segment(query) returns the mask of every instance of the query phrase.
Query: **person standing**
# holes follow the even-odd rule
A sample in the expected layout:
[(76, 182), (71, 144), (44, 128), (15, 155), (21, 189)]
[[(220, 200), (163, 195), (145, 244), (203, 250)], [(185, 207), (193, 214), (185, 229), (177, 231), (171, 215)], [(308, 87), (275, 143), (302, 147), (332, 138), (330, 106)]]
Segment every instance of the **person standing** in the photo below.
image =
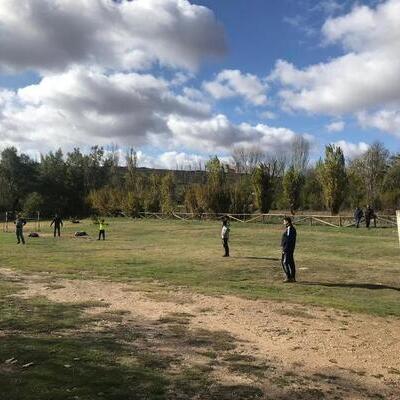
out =
[(102, 237), (104, 241), (105, 239), (105, 226), (109, 224), (106, 224), (104, 219), (100, 219), (102, 220), (98, 221), (99, 227), (99, 231), (98, 240), (102, 239), (100, 238)]
[(374, 219), (374, 225), (376, 228), (376, 216), (373, 208), (369, 205), (368, 204), (365, 213), (365, 218), (366, 226), (369, 230), (370, 224), (371, 219)]
[(230, 229), (228, 221), (226, 218), (224, 218), (222, 223), (221, 238), (223, 243), (223, 247), (225, 251), (225, 254), (222, 256), (225, 257), (229, 257), (229, 237)]
[(359, 228), (359, 225), (364, 215), (363, 210), (359, 207), (358, 207), (355, 209), (354, 216), (356, 228)]
[(56, 237), (56, 232), (58, 235), (59, 238), (60, 236), (61, 226), (63, 226), (63, 222), (61, 218), (58, 214), (55, 214), (54, 218), (51, 223), (50, 226), (51, 227), (54, 223), (54, 237)]
[(296, 230), (292, 223), (291, 217), (285, 217), (283, 221), (285, 228), (281, 240), (282, 256), (281, 260), (282, 266), (286, 276), (284, 282), (296, 282), (296, 270), (294, 258), (294, 254), (296, 243), (296, 237), (297, 235)]
[(18, 214), (16, 219), (14, 222), (14, 223), (16, 226), (16, 232), (17, 240), (17, 244), (20, 244), (22, 241), (22, 244), (25, 244), (25, 241), (23, 233), (23, 229), (26, 224), (26, 220), (19, 214)]

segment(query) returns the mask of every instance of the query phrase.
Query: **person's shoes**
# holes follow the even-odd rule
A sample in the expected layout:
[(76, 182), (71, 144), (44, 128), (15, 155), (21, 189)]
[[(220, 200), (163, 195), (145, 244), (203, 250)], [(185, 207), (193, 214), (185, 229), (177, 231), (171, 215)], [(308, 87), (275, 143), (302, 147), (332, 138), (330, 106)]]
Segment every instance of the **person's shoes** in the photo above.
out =
[(291, 282), (295, 283), (297, 281), (295, 280), (297, 279), (293, 278), (292, 277)]
[(20, 244), (20, 241), (18, 241), (17, 244)]
[(223, 257), (229, 257), (229, 255), (223, 255)]
[(291, 281), (291, 280), (287, 278), (283, 280), (283, 283), (290, 283)]

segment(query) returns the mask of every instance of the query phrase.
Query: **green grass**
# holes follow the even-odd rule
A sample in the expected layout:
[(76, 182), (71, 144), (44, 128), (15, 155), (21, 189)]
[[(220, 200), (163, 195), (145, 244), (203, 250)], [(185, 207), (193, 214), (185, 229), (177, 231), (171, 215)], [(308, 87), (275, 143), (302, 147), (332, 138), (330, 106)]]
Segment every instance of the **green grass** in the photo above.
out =
[[(169, 285), (185, 286), (191, 290), (209, 294), (231, 294), (256, 299), (269, 299), (304, 304), (310, 304), (384, 316), (389, 315), (400, 316), (400, 285), (398, 279), (398, 270), (400, 263), (400, 254), (396, 229), (359, 229), (299, 226), (296, 256), (299, 283), (292, 285), (282, 284), (282, 273), (279, 259), (281, 226), (271, 225), (233, 223), (231, 235), (231, 259), (223, 259), (219, 233), (220, 228), (217, 222), (147, 221), (124, 219), (110, 220), (106, 242), (96, 240), (97, 228), (89, 220), (79, 225), (66, 224), (61, 240), (49, 236), (50, 230), (47, 226), (43, 229), (44, 237), (28, 239), (25, 247), (16, 245), (13, 233), (0, 234), (0, 266), (28, 273), (48, 272), (53, 276), (61, 276), (73, 279), (91, 278), (119, 281), (159, 282)], [(88, 239), (73, 238), (72, 234), (75, 229), (85, 230), (92, 236)]]
[[(232, 258), (223, 260), (218, 223), (208, 222), (137, 221), (119, 219), (110, 221), (106, 242), (94, 240), (97, 228), (88, 221), (80, 225), (67, 225), (61, 239), (53, 239), (47, 226), (39, 239), (27, 239), (27, 246), (16, 245), (13, 233), (0, 233), (0, 266), (28, 275), (43, 273), (42, 283), (55, 290), (62, 287), (56, 278), (93, 279), (134, 283), (133, 287), (145, 290), (150, 298), (166, 301), (172, 296), (171, 286), (184, 286), (188, 293), (182, 303), (191, 302), (190, 291), (217, 295), (230, 294), (255, 299), (284, 301), (294, 304), (283, 312), (287, 315), (315, 318), (307, 306), (311, 304), (343, 310), (342, 314), (351, 317), (348, 310), (384, 316), (400, 316), (400, 296), (398, 276), (399, 254), (396, 232), (390, 229), (362, 230), (299, 226), (297, 257), (299, 283), (291, 285), (283, 285), (279, 248), (281, 228), (277, 226), (233, 224), (231, 242)], [(155, 321), (130, 318), (128, 322), (124, 321), (125, 310), (108, 310), (107, 302), (55, 303), (41, 297), (27, 299), (17, 296), (29, 279), (9, 278), (3, 276), (0, 283), (0, 387), (8, 400), (110, 399), (115, 400), (136, 399), (167, 400), (199, 398), (207, 400), (246, 400), (264, 398), (263, 384), (226, 385), (216, 381), (212, 371), (220, 366), (235, 374), (258, 381), (265, 380), (275, 387), (291, 390), (293, 385), (304, 387), (300, 376), (290, 375), (271, 364), (269, 360), (238, 353), (239, 344), (229, 332), (190, 328), (190, 321), (194, 316), (187, 313), (171, 313)], [(297, 398), (318, 399), (324, 395), (319, 389), (305, 387)], [(76, 239), (71, 235), (75, 229), (86, 230), (93, 239)], [(84, 313), (92, 307), (103, 307), (98, 314)]]

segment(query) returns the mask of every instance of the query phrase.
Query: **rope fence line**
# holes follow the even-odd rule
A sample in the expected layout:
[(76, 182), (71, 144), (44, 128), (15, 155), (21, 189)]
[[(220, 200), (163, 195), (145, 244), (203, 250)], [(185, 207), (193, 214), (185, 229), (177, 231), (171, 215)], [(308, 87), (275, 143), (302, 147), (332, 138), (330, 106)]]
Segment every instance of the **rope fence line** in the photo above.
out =
[[(207, 220), (217, 220), (224, 216), (228, 217), (232, 220), (239, 223), (244, 223), (281, 224), (283, 218), (289, 214), (274, 213), (262, 214), (242, 214), (220, 213), (194, 213), (176, 212), (170, 213), (148, 212), (140, 212), (139, 216), (144, 219), (171, 220), (178, 220), (184, 222)], [(346, 228), (355, 226), (354, 216), (350, 215), (344, 215), (332, 216), (326, 215), (300, 214), (291, 217), (294, 223), (299, 225), (320, 226), (328, 226), (334, 228)], [(373, 218), (372, 222), (379, 227), (397, 227), (396, 215), (377, 215), (375, 221)], [(14, 230), (14, 213), (7, 212), (2, 214), (0, 220), (3, 226), (3, 232), (7, 232)], [(41, 228), (41, 217), (39, 212), (36, 215), (26, 218), (28, 225), (35, 231), (40, 232)], [(366, 222), (364, 218), (360, 222)]]
[[(139, 217), (146, 219), (158, 219), (163, 220), (170, 219), (174, 219), (182, 221), (201, 220), (217, 220), (224, 216), (228, 216), (231, 220), (242, 223), (261, 223), (268, 224), (281, 223), (281, 221), (287, 214), (267, 213), (269, 214), (250, 214), (212, 213), (201, 213), (197, 214), (193, 213), (174, 212), (169, 214), (165, 213), (149, 212), (141, 212)], [(338, 228), (355, 226), (354, 216), (350, 215), (329, 216), (327, 215), (302, 215), (292, 216), (292, 219), (295, 224), (322, 225)], [(392, 226), (397, 227), (396, 215), (377, 215), (376, 218), (371, 220), (377, 225), (383, 227)], [(366, 221), (363, 218), (361, 222)]]

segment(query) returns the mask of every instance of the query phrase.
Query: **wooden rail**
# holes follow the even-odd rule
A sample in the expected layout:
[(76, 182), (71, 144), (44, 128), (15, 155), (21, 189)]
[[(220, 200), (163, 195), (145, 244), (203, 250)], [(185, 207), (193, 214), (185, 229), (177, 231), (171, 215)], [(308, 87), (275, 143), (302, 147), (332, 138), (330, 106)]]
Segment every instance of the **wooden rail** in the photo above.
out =
[[(281, 223), (283, 218), (291, 214), (267, 213), (269, 214), (243, 214), (221, 213), (202, 213), (196, 214), (192, 213), (174, 212), (169, 214), (150, 212), (141, 212), (140, 217), (147, 219), (158, 219), (162, 220), (169, 219), (176, 219), (181, 221), (204, 220), (218, 220), (225, 216), (236, 222), (245, 223), (255, 223), (274, 224)], [(322, 225), (337, 228), (346, 227), (344, 228), (355, 226), (354, 217), (351, 215), (340, 215), (336, 216), (320, 215), (302, 215), (290, 216), (295, 224), (307, 224), (311, 226), (318, 225)], [(396, 215), (378, 215), (375, 221), (372, 220), (374, 227), (376, 220), (376, 225), (380, 227), (397, 226)], [(361, 222), (364, 223), (364, 218)]]

